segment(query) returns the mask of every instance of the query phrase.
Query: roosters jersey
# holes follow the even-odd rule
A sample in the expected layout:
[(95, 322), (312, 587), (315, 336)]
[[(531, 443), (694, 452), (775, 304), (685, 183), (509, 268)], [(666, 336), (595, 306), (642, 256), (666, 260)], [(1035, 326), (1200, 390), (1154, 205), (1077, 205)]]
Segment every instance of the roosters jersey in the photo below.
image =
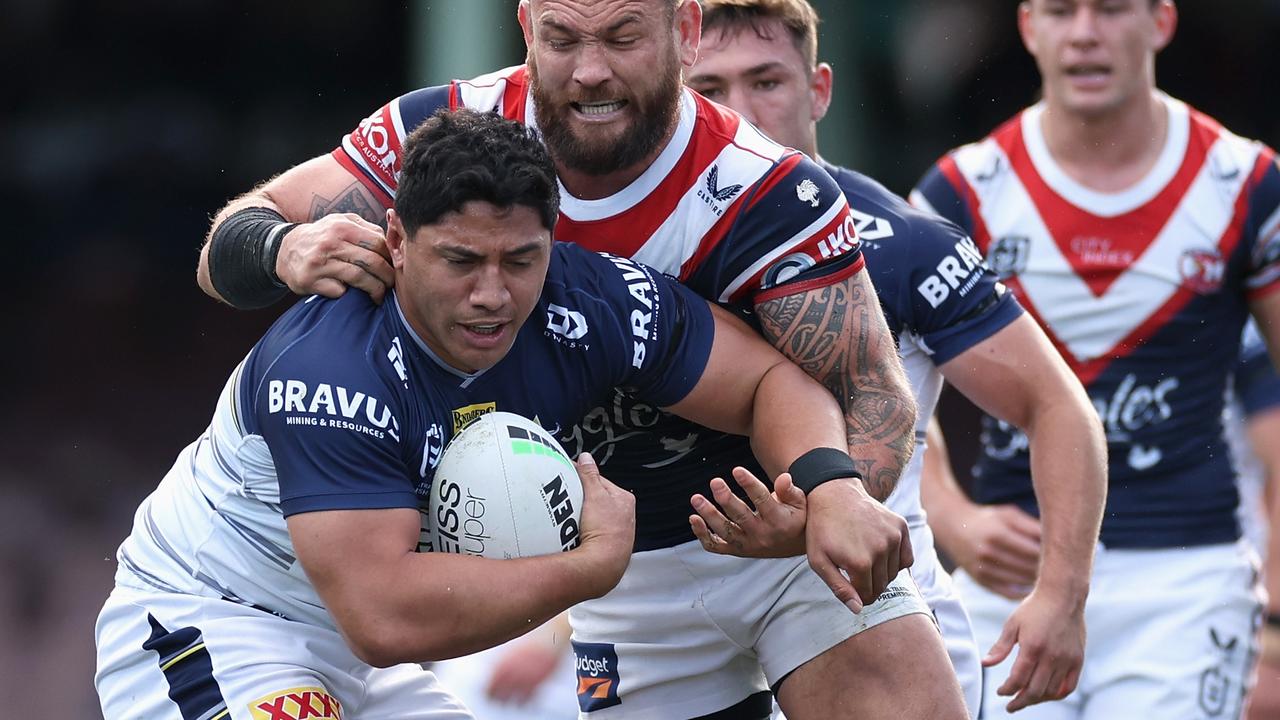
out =
[[(561, 188), (561, 212), (555, 231), (556, 239), (635, 259), (677, 278), (708, 300), (730, 304), (745, 312), (766, 292), (814, 267), (825, 275), (818, 282), (835, 283), (863, 269), (857, 229), (845, 197), (829, 174), (802, 154), (773, 143), (736, 114), (684, 88), (680, 95), (677, 126), (670, 142), (641, 176), (620, 192), (598, 200), (581, 200)], [(706, 491), (709, 478), (734, 465), (752, 464), (745, 442), (672, 420), (628, 394), (618, 393), (612, 402), (598, 406), (561, 438), (570, 454), (589, 449), (614, 483), (637, 492), (637, 549), (667, 547), (693, 538), (687, 522), (691, 494)], [(400, 165), (400, 150), (408, 133), (439, 108), (468, 108), (495, 112), (536, 127), (527, 69), (517, 65), (473, 80), (417, 90), (395, 99), (366, 118), (334, 151), (332, 156), (386, 204), (392, 204)]]
[[(1109, 457), (1109, 492), (1101, 539), (1115, 547), (1167, 547), (1232, 541), (1240, 535), (1234, 515), (1238, 499), (1221, 423), (1224, 395), (1250, 300), (1280, 288), (1280, 177), (1271, 149), (1233, 135), (1207, 116), (1163, 95), (1169, 118), (1166, 145), (1151, 171), (1133, 187), (1120, 193), (1099, 193), (1074, 182), (1052, 159), (1040, 128), (1043, 105), (1032, 106), (979, 143), (954, 150), (935, 165), (912, 194), (912, 200), (955, 221), (971, 233), (992, 266), (1036, 318), (1087, 389), (1106, 429)], [(983, 453), (975, 472), (980, 502), (1014, 502), (1034, 512), (1027, 439), (1012, 429), (989, 419), (984, 422)]]
[(120, 548), (117, 582), (125, 586), (221, 598), (254, 606), (294, 620), (333, 627), (333, 622), (297, 560), (285, 519), (300, 512), (349, 509), (425, 508), (440, 455), (451, 437), (476, 415), (498, 409), (534, 418), (552, 433), (571, 424), (621, 385), (658, 406), (679, 402), (697, 382), (709, 356), (714, 330), (709, 305), (682, 286), (628, 259), (596, 255), (570, 244), (556, 243), (542, 296), (506, 356), (487, 371), (467, 375), (444, 364), (406, 322), (394, 293), (377, 306), (363, 292), (351, 291), (334, 301), (312, 296), (285, 312), (231, 374), (206, 432), (183, 452), (158, 488), (139, 506), (133, 531)]
[(1247, 324), (1242, 340), (1239, 360), (1235, 367), (1233, 391), (1224, 420), (1227, 441), (1239, 478), (1241, 501), (1238, 514), (1245, 537), (1259, 554), (1265, 556), (1267, 547), (1268, 527), (1267, 511), (1264, 491), (1268, 473), (1254, 450), (1247, 432), (1247, 425), (1254, 416), (1280, 409), (1280, 378), (1255, 323), (1251, 321)]

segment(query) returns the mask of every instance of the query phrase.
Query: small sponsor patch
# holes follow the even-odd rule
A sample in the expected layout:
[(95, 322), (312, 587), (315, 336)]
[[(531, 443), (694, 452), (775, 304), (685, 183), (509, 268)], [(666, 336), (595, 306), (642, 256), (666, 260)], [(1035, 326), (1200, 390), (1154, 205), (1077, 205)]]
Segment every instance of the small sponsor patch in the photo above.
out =
[(470, 405), (454, 409), (452, 414), (453, 418), (453, 433), (456, 434), (468, 425), (483, 415), (492, 412), (496, 411), (496, 403), (490, 402)]
[(615, 648), (612, 643), (587, 643), (572, 641), (578, 682), (577, 697), (581, 711), (585, 713), (620, 705), (618, 662)]
[(253, 720), (342, 720), (342, 707), (340, 702), (322, 687), (300, 687), (269, 694), (250, 703), (249, 708)]

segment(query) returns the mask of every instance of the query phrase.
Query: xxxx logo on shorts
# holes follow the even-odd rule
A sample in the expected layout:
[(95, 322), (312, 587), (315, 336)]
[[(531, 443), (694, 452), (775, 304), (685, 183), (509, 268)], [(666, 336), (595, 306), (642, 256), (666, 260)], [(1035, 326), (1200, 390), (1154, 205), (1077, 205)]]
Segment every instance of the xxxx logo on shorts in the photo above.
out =
[(572, 644), (576, 659), (576, 667), (578, 682), (577, 697), (581, 712), (589, 712), (599, 710), (620, 704), (619, 691), (619, 676), (617, 666), (617, 656), (614, 645), (610, 643), (588, 643), (573, 641)]
[(322, 687), (300, 687), (272, 693), (250, 703), (249, 708), (253, 720), (342, 720), (342, 704)]

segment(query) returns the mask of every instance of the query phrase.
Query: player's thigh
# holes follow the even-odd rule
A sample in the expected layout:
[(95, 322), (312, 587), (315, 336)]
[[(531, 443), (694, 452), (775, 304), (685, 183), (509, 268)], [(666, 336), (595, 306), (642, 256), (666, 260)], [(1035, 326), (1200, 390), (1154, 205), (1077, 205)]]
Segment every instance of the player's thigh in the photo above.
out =
[[(768, 687), (753, 649), (734, 628), (723, 627), (712, 618), (707, 588), (737, 577), (748, 578), (754, 562), (732, 557), (716, 563), (711, 573), (691, 570), (680, 555), (694, 552), (711, 557), (696, 541), (682, 546), (635, 553), (620, 583), (607, 596), (580, 604), (570, 611), (577, 678), (577, 697), (582, 717), (597, 720), (624, 718), (676, 720), (699, 717), (729, 708)], [(756, 607), (750, 614), (758, 616), (764, 611)]]
[(1261, 607), (1253, 557), (1243, 545), (1212, 546), (1146, 551), (1107, 551), (1099, 554), (1096, 576), (1097, 596), (1091, 596), (1086, 615), (1090, 631), (1089, 642), (1096, 645), (1086, 654), (1092, 676), (1084, 717), (1089, 720), (1113, 717), (1122, 711), (1144, 717), (1240, 717), (1255, 653), (1256, 630)]
[(856, 707), (859, 717), (928, 718), (967, 717), (956, 677), (932, 615), (905, 570), (876, 601), (856, 615), (840, 603), (801, 558), (770, 607), (755, 645), (768, 678), (778, 692), (779, 704), (790, 720), (833, 717)]

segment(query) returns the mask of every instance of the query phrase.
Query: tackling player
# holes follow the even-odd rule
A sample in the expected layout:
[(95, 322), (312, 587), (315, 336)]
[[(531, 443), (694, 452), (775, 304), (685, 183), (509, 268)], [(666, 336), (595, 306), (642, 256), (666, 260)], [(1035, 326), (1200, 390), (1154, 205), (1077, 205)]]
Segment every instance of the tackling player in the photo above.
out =
[[(1238, 717), (1249, 675), (1258, 607), (1256, 571), (1241, 543), (1235, 512), (1239, 500), (1221, 423), (1224, 394), (1246, 317), (1251, 311), (1274, 349), (1280, 339), (1280, 175), (1272, 149), (1229, 133), (1211, 118), (1156, 90), (1155, 56), (1173, 36), (1178, 13), (1170, 0), (1027, 0), (1017, 9), (1021, 37), (1041, 73), (1044, 97), (981, 141), (950, 152), (922, 179), (911, 198), (962, 225), (1042, 327), (1087, 389), (1107, 432), (1110, 488), (1085, 616), (1090, 638), (1079, 686), (1066, 700), (1025, 711), (1029, 717)], [(978, 466), (976, 506), (958, 493), (941, 494), (948, 502), (929, 506), (930, 515), (952, 521), (935, 527), (941, 546), (965, 567), (956, 580), (980, 641), (993, 642), (1034, 571), (1039, 528), (1025, 435), (988, 417)], [(988, 673), (986, 712), (990, 718), (1003, 715), (995, 693), (1010, 682), (1008, 662)], [(1000, 551), (1014, 562), (971, 564), (983, 536), (1021, 549)]]
[[(844, 444), (842, 416), (830, 394), (748, 329), (674, 282), (637, 263), (550, 241), (559, 201), (553, 167), (544, 148), (525, 127), (488, 113), (437, 113), (405, 141), (401, 191), (388, 218), (387, 243), (398, 283), (380, 306), (362, 292), (300, 301), (277, 321), (228, 379), (208, 430), (186, 450), (137, 513), (133, 532), (120, 548), (117, 585), (97, 620), (98, 688), (105, 717), (258, 718), (265, 717), (462, 718), (471, 716), (415, 662), (466, 654), (514, 637), (575, 603), (608, 592), (623, 574), (634, 540), (632, 496), (600, 477), (589, 455), (580, 460), (585, 495), (580, 547), (561, 554), (504, 561), (420, 551), (421, 515), (442, 450), (470, 413), (486, 407), (569, 424), (620, 385), (679, 414), (726, 431), (750, 433), (766, 462), (776, 468), (795, 461), (796, 482), (817, 480), (805, 464)], [(882, 509), (878, 532), (898, 543), (907, 530), (901, 519)], [(806, 423), (805, 438), (788, 431), (793, 419)]]
[[(1101, 426), (1082, 388), (1033, 321), (987, 270), (971, 240), (952, 223), (915, 209), (867, 176), (820, 161), (842, 188), (856, 218), (867, 267), (903, 359), (919, 407), (916, 453), (887, 505), (909, 521), (915, 558), (911, 573), (940, 624), (972, 715), (978, 714), (982, 683), (981, 669), (968, 618), (934, 552), (933, 539), (920, 503), (919, 482), (926, 424), (933, 411), (944, 377), (987, 411), (1029, 432), (1036, 491), (1045, 509), (1045, 553), (1040, 576), (1046, 579), (1007, 623), (1007, 641), (993, 648), (986, 662), (1003, 659), (1016, 641), (1021, 646), (1014, 708), (1061, 696), (1045, 682), (1053, 677), (1064, 678), (1077, 671), (1083, 658), (1085, 602), (1090, 565), (1105, 495), (1105, 452)], [(686, 84), (709, 98), (733, 108), (775, 140), (817, 158), (817, 126), (830, 104), (834, 79), (830, 65), (817, 62), (817, 15), (806, 0), (704, 0), (703, 42)]]
[[(868, 497), (887, 498), (911, 453), (914, 404), (861, 259), (854, 220), (837, 184), (815, 163), (768, 140), (739, 117), (681, 88), (681, 71), (696, 58), (701, 16), (698, 4), (687, 0), (536, 0), (520, 3), (518, 14), (529, 51), (528, 64), (400, 96), (365, 119), (334, 151), (288, 171), (219, 212), (202, 256), (199, 278), (204, 289), (238, 306), (269, 303), (286, 285), (295, 292), (337, 295), (350, 283), (378, 297), (391, 282), (378, 229), (330, 212), (346, 207), (375, 220), (396, 192), (404, 135), (439, 106), (492, 110), (540, 129), (565, 190), (556, 237), (644, 261), (686, 283), (702, 296), (757, 315), (767, 337), (835, 394), (844, 408), (849, 449), (863, 480), (827, 484), (808, 493), (804, 557), (742, 558), (705, 554), (687, 523), (688, 498), (705, 487), (705, 477), (752, 461), (743, 441), (672, 420), (623, 392), (568, 431), (566, 447), (596, 450), (615, 482), (637, 493), (637, 550), (623, 582), (608, 596), (574, 609), (579, 667), (612, 667), (604, 693), (599, 676), (584, 676), (578, 701), (593, 718), (634, 717), (692, 718), (721, 711), (744, 718), (769, 714), (771, 686), (793, 718), (830, 717), (857, 706), (870, 716), (955, 717), (965, 712), (940, 639), (903, 568), (898, 549), (863, 536), (862, 514), (878, 512)], [(277, 223), (253, 233), (228, 233), (228, 220), (248, 207), (275, 211)]]

